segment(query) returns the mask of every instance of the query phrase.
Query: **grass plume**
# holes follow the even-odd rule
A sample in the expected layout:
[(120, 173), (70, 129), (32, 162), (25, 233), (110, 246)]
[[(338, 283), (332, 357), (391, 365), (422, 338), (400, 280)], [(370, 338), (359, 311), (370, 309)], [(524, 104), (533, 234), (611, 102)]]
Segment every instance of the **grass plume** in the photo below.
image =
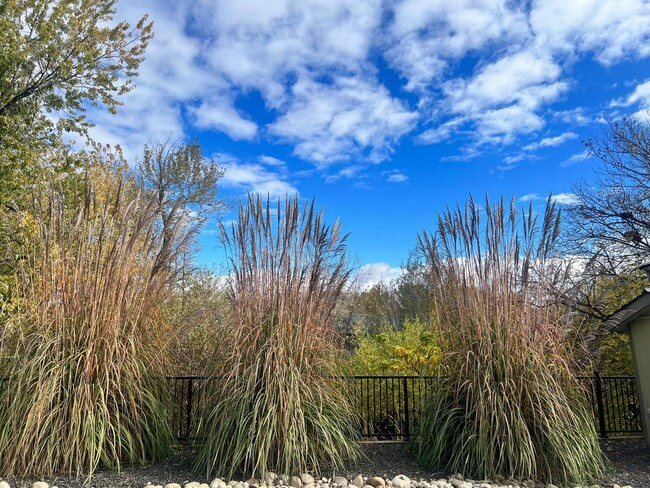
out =
[(424, 406), (419, 435), (414, 445), (418, 461), (429, 468), (480, 478), (493, 478), (497, 475), (518, 479), (530, 478), (563, 483), (586, 482), (602, 476), (604, 464), (585, 397), (573, 375), (565, 340), (569, 317), (566, 309), (556, 303), (549, 291), (557, 288), (566, 277), (567, 269), (556, 249), (560, 226), (560, 212), (550, 200), (539, 224), (531, 206), (519, 216), (513, 199), (509, 205), (502, 200), (493, 205), (487, 199), (483, 209), (470, 198), (465, 207), (448, 210), (440, 216), (435, 234), (424, 232), (419, 236), (419, 249), (425, 260), (434, 293), (433, 320), (443, 357), (440, 362), (444, 369), (437, 388), (432, 391)]
[(10, 322), (14, 358), (9, 367), (9, 377), (0, 396), (0, 476), (72, 474), (91, 476), (100, 465), (119, 469), (122, 463), (144, 462), (167, 455), (172, 439), (165, 402), (166, 392), (155, 339), (160, 322), (155, 302), (166, 281), (165, 266), (160, 260), (162, 241), (157, 225), (157, 205), (155, 200), (140, 194), (114, 173), (104, 168), (88, 178), (80, 199), (76, 199), (51, 185), (37, 191), (33, 207), (15, 219), (14, 235), (20, 238), (7, 244), (19, 258), (14, 263), (18, 307)]
[(323, 463), (339, 465), (344, 459), (357, 456), (357, 445), (349, 438), (356, 433), (354, 416), (339, 384), (331, 378), (335, 375), (334, 364), (339, 353), (334, 348), (329, 320), (349, 276), (345, 258), (346, 238), (340, 234), (339, 224), (327, 226), (321, 213), (316, 213), (313, 202), (301, 208), (296, 197), (274, 205), (258, 196), (249, 196), (246, 206), (240, 204), (238, 222), (229, 230), (221, 225), (221, 236), (231, 267), (229, 290), (233, 314), (233, 345), (208, 383), (206, 407), (202, 415), (200, 436), (202, 440), (195, 463), (196, 471), (230, 477), (237, 471), (257, 477), (270, 470), (286, 473), (296, 473), (310, 468), (317, 470)]

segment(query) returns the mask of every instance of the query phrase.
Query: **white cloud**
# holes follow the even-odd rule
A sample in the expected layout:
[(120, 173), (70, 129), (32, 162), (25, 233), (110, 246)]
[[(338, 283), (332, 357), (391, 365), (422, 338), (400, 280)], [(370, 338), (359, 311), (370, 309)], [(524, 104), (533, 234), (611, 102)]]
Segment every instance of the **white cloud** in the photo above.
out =
[(391, 96), (388, 90), (369, 81), (364, 81), (354, 77), (341, 77), (335, 79), (332, 84), (317, 83), (309, 79), (297, 80), (292, 89), (292, 99), (285, 114), (279, 117), (269, 128), (270, 133), (281, 139), (295, 144), (295, 153), (304, 159), (312, 160), (321, 164), (348, 160), (353, 157), (377, 161), (385, 159), (390, 152), (392, 143), (411, 130), (417, 117), (416, 113), (410, 111), (403, 103)]
[(226, 101), (205, 100), (197, 107), (190, 110), (195, 118), (196, 126), (202, 129), (214, 129), (226, 133), (233, 139), (239, 140), (244, 139), (251, 139), (256, 136), (258, 127), (256, 123), (245, 118), (239, 111), (234, 108)]
[(362, 290), (367, 290), (371, 288), (375, 285), (382, 282), (388, 282), (397, 278), (404, 272), (401, 267), (391, 267), (388, 263), (382, 262), (377, 262), (375, 263), (369, 263), (362, 266), (357, 273), (356, 280)]
[(610, 106), (617, 107), (629, 107), (635, 105), (637, 106), (638, 110), (634, 115), (641, 120), (647, 120), (650, 109), (650, 79), (637, 85), (633, 91), (626, 97), (615, 100), (611, 102)]
[(223, 154), (216, 154), (212, 156), (225, 171), (221, 183), (226, 188), (230, 188), (239, 191), (257, 193), (274, 197), (282, 197), (286, 195), (291, 196), (298, 193), (297, 187), (287, 181), (289, 174), (285, 171), (278, 171), (270, 169), (261, 164), (241, 162), (232, 156)]
[(389, 174), (388, 173), (387, 182), (394, 183), (403, 183), (409, 180), (409, 177), (399, 172), (393, 172)]
[(461, 58), (469, 52), (479, 50), (493, 43), (514, 43), (522, 41), (528, 34), (527, 18), (521, 9), (510, 7), (510, 2), (503, 0), (460, 0), (452, 2), (438, 2), (426, 0), (405, 0), (396, 3), (393, 7), (394, 19), (389, 28), (386, 55), (389, 62), (407, 80), (406, 89), (426, 92), (432, 82), (445, 74), (450, 62)]
[(551, 201), (564, 205), (573, 205), (578, 203), (578, 199), (576, 195), (572, 193), (558, 193), (560, 194), (550, 196)]
[(442, 85), (450, 112), (475, 123), (480, 140), (510, 143), (514, 135), (520, 133), (528, 133), (538, 130), (544, 126), (545, 122), (538, 113), (544, 105), (556, 100), (568, 90), (568, 84), (558, 79), (561, 73), (560, 68), (553, 60), (527, 51), (522, 51), (506, 55), (494, 62), (485, 66), (471, 78), (451, 80)]
[(518, 199), (521, 202), (526, 202), (539, 200), (544, 198), (539, 195), (540, 194), (534, 193), (530, 193), (523, 196)]
[[(558, 203), (562, 205), (572, 205), (578, 203), (578, 200), (575, 194), (571, 193), (559, 193), (555, 195), (551, 195), (550, 200), (554, 202)], [(531, 193), (523, 196), (519, 198), (519, 202), (526, 202), (544, 200), (548, 200), (548, 198), (543, 197), (536, 193)]]
[(650, 55), (650, 4), (642, 0), (534, 0), (530, 17), (530, 23), (535, 36), (535, 44), (542, 48), (551, 50), (560, 55), (591, 54), (600, 62), (606, 65), (610, 65), (628, 56), (644, 57)]
[(553, 137), (544, 138), (537, 142), (529, 144), (523, 147), (523, 150), (528, 151), (535, 151), (541, 148), (553, 147), (561, 145), (567, 141), (575, 139), (579, 136), (572, 132), (566, 132), (566, 133)]
[(561, 166), (569, 166), (586, 160), (590, 158), (591, 156), (589, 150), (584, 150), (584, 151), (577, 153), (574, 154), (568, 158), (568, 159), (561, 163)]

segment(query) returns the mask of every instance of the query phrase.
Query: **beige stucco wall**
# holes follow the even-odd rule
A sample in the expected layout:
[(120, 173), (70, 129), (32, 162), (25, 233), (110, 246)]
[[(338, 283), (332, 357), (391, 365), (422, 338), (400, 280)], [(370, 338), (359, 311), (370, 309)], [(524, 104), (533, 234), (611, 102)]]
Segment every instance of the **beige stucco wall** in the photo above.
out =
[(650, 448), (650, 432), (649, 428), (650, 420), (650, 317), (642, 317), (630, 322), (629, 326), (632, 351), (637, 382), (637, 387), (639, 395), (644, 434), (646, 443)]

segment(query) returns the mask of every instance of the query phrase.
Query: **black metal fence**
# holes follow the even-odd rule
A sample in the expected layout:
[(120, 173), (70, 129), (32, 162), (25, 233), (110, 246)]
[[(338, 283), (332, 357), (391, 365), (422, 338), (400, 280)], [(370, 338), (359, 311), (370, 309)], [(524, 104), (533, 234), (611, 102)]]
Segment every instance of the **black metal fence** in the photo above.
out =
[[(419, 422), (421, 401), (427, 389), (435, 386), (437, 377), (403, 376), (352, 376), (343, 378), (347, 395), (359, 415), (361, 423), (361, 436), (366, 440), (400, 440), (408, 438), (413, 432), (413, 427)], [(613, 377), (601, 376), (597, 373), (591, 377), (579, 377), (593, 410), (595, 429), (601, 437), (616, 435), (632, 435), (642, 433), (640, 409), (634, 376), (619, 376)], [(196, 413), (203, 399), (203, 387), (206, 379), (202, 377), (183, 376), (172, 378), (173, 411), (172, 418), (174, 433), (179, 441), (189, 441), (195, 429)]]

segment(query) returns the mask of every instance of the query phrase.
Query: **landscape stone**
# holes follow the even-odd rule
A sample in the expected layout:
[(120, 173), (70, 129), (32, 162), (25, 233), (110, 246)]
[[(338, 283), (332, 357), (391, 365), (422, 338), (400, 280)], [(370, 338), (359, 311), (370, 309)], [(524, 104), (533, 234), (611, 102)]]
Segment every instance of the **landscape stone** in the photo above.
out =
[(358, 476), (354, 478), (350, 483), (358, 488), (362, 488), (364, 486), (364, 482), (363, 477), (360, 473)]
[(5, 481), (0, 481), (0, 488), (10, 488), (10, 484)]
[(315, 483), (315, 481), (314, 477), (307, 473), (304, 473), (300, 475), (300, 479), (303, 484)]
[(268, 486), (272, 486), (275, 484), (278, 477), (276, 473), (272, 472), (267, 472), (264, 476), (264, 483)]
[(365, 484), (362, 488), (375, 488), (371, 485)]
[(340, 476), (336, 476), (333, 478), (333, 482), (343, 487), (346, 487), (348, 484), (347, 478)]
[(164, 484), (164, 488), (181, 488), (179, 484), (175, 483), (169, 483), (165, 485)]
[(184, 484), (184, 488), (198, 488), (199, 484), (198, 482), (191, 482)]
[(404, 475), (396, 475), (391, 481), (392, 485), (397, 488), (408, 488), (411, 484), (411, 479), (408, 477)]
[(198, 488), (209, 488), (209, 485), (206, 483), (203, 483), (199, 484)]
[(366, 483), (368, 485), (372, 486), (376, 488), (382, 488), (386, 486), (385, 480), (383, 478), (376, 476), (369, 478)]
[(32, 483), (32, 488), (49, 488), (49, 484), (45, 482), (39, 481)]
[(302, 482), (300, 478), (296, 476), (291, 476), (289, 480), (288, 485), (294, 488), (302, 488)]

